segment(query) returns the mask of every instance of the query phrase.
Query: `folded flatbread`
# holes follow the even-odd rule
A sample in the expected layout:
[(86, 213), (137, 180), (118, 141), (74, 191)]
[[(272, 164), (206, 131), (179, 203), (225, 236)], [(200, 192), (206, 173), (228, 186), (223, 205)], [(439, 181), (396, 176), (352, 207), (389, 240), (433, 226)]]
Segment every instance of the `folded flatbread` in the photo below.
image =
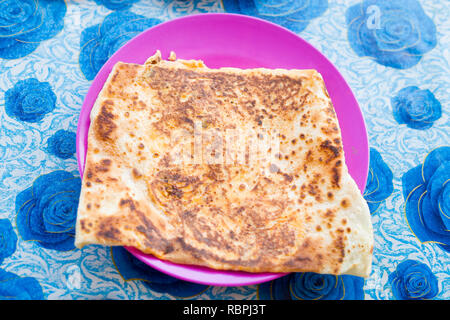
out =
[(75, 245), (80, 248), (87, 244), (133, 247), (162, 259), (182, 264), (200, 265), (216, 269), (256, 272), (312, 272), (332, 274), (348, 274), (366, 277), (370, 274), (373, 245), (373, 231), (368, 207), (346, 167), (339, 125), (322, 78), (315, 70), (208, 68), (200, 61), (175, 59), (173, 55), (166, 62), (158, 52), (143, 65), (116, 63), (91, 112), (87, 155), (77, 219)]

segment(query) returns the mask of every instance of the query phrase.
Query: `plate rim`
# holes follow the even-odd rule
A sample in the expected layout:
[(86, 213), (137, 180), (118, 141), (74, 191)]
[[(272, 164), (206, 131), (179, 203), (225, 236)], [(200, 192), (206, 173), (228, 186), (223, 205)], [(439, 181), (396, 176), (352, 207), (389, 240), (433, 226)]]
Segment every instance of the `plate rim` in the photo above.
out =
[[(362, 191), (358, 184), (358, 189), (363, 193), (366, 186), (367, 177), (369, 172), (369, 142), (366, 124), (361, 108), (351, 88), (342, 74), (332, 62), (319, 50), (313, 45), (294, 32), (284, 27), (269, 21), (256, 17), (234, 13), (200, 13), (175, 18), (163, 22), (147, 29), (130, 39), (123, 45), (112, 55), (108, 59), (100, 69), (90, 84), (82, 105), (78, 119), (76, 137), (76, 154), (78, 169), (82, 180), (87, 150), (87, 137), (90, 125), (90, 113), (97, 97), (107, 78), (107, 77), (96, 94), (95, 85), (104, 74), (110, 66), (110, 65), (132, 41), (138, 41), (149, 33), (156, 29), (163, 28), (168, 24), (215, 16), (218, 17), (233, 17), (237, 19), (249, 20), (264, 24), (294, 36), (305, 45), (309, 47), (326, 62), (341, 79), (349, 94), (348, 98), (351, 98), (356, 106), (357, 115), (362, 121), (364, 134), (362, 138), (365, 146), (364, 152), (366, 152), (364, 168), (366, 178), (362, 183)], [(198, 266), (182, 264), (178, 264), (160, 259), (148, 254), (144, 254), (137, 249), (124, 246), (127, 251), (135, 257), (152, 268), (178, 279), (185, 281), (207, 285), (218, 286), (240, 286), (253, 285), (279, 278), (290, 273), (251, 273), (239, 271), (225, 270), (217, 270), (210, 268)], [(181, 267), (206, 268), (212, 271), (245, 278), (245, 280), (237, 281), (218, 281), (188, 278), (182, 275), (168, 272), (156, 263), (156, 265), (150, 264), (145, 258), (154, 260), (163, 264), (170, 265), (176, 265)], [(93, 95), (95, 96), (94, 102), (90, 103), (87, 99)], [(88, 123), (85, 127), (82, 122), (86, 117)], [(83, 147), (84, 141), (86, 141), (86, 146)]]

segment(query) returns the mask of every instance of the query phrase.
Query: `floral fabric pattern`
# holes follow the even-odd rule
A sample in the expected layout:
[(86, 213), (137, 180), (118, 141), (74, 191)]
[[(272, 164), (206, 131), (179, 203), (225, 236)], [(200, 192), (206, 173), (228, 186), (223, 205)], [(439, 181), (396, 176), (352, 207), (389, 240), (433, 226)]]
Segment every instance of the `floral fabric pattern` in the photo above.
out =
[(403, 194), (405, 201), (405, 212), (408, 223), (417, 238), (422, 242), (431, 242), (435, 243), (445, 251), (450, 252), (450, 151), (450, 147), (441, 147), (432, 151), (426, 158), (422, 165), (412, 168), (402, 176)]
[(385, 162), (383, 160), (379, 152), (376, 149), (372, 148), (370, 150), (370, 164), (367, 182), (365, 190), (363, 195), (367, 202), (369, 206), (370, 211), (372, 214), (376, 212), (382, 202), (392, 194), (393, 190), (393, 186), (392, 182), (393, 178), (392, 172)]
[[(0, 299), (301, 299), (305, 300), (332, 299), (375, 299), (379, 300), (408, 299), (450, 300), (450, 203), (450, 126), (449, 113), (450, 71), (446, 41), (450, 36), (447, 24), (450, 19), (447, 0), (363, 0), (341, 1), (313, 0), (196, 0), (188, 1), (102, 0), (80, 1), (48, 0), (4, 0), (0, 5)], [(75, 223), (81, 184), (76, 157), (76, 135), (79, 112), (92, 81), (110, 56), (128, 41), (148, 28), (181, 16), (212, 12), (226, 12), (247, 15), (270, 21), (294, 32), (318, 49), (335, 65), (353, 91), (365, 120), (370, 149), (370, 161), (366, 187), (363, 193), (370, 209), (374, 232), (372, 274), (366, 279), (346, 275), (340, 276), (305, 273), (293, 273), (269, 282), (251, 286), (231, 287), (206, 286), (179, 280), (147, 266), (123, 248), (98, 246), (74, 247)]]
[(62, 159), (67, 159), (71, 157), (75, 154), (76, 150), (76, 135), (74, 132), (63, 130), (58, 130), (54, 135), (50, 137), (47, 143), (48, 144), (47, 149), (49, 153), (58, 157)]
[(121, 247), (113, 247), (111, 252), (114, 263), (119, 273), (121, 274), (125, 281), (132, 279), (140, 279), (140, 281), (154, 291), (163, 293), (167, 293), (177, 298), (181, 298), (185, 299), (192, 298), (202, 293), (207, 290), (209, 286), (183, 281), (176, 279), (149, 267), (129, 253), (127, 250)]
[(129, 11), (116, 11), (107, 16), (101, 24), (90, 27), (84, 30), (81, 35), (80, 54), (79, 62), (82, 71), (88, 80), (92, 80), (103, 65), (113, 53), (129, 40), (141, 32), (161, 22), (159, 19), (151, 18), (146, 18), (145, 16), (137, 15)]
[(435, 97), (431, 91), (427, 90), (421, 90), (415, 86), (410, 86), (399, 91), (396, 96), (391, 99), (391, 103), (393, 108), (394, 119), (400, 124), (405, 124), (410, 128), (422, 130), (430, 128), (436, 120), (440, 118), (442, 114), (442, 108), (440, 102)]
[(274, 0), (224, 0), (224, 5), (227, 12), (237, 13), (249, 15), (261, 18), (283, 26), (297, 32), (304, 30), (308, 26), (309, 21), (322, 15), (328, 8), (328, 0), (308, 0), (286, 1), (282, 2)]
[(406, 260), (399, 264), (394, 272), (389, 275), (389, 278), (395, 298), (399, 300), (410, 300), (431, 299), (435, 297), (438, 292), (438, 282), (436, 277), (427, 265), (417, 261), (411, 260)]
[(419, 1), (415, 0), (366, 0), (349, 8), (346, 13), (346, 19), (348, 27), (348, 39), (353, 50), (361, 57), (369, 56), (382, 65), (399, 69), (409, 68), (417, 64), (423, 55), (435, 47), (437, 42), (435, 25), (429, 16), (425, 14)]
[(16, 198), (17, 226), (19, 233), (24, 240), (29, 240), (36, 241), (37, 244), (45, 248), (63, 251), (74, 249), (75, 222), (81, 185), (81, 179), (66, 171), (59, 170), (39, 177), (35, 181), (31, 187), (19, 193)]
[(31, 277), (20, 277), (13, 273), (8, 272), (0, 268), (0, 300), (41, 300), (44, 298), (42, 288), (39, 283), (35, 278)]
[(5, 112), (11, 117), (21, 121), (30, 122), (38, 122), (43, 119), (46, 114), (54, 110), (56, 103), (56, 96), (48, 82), (41, 82), (34, 78), (31, 78), (17, 82), (14, 87), (5, 92)]
[[(39, 300), (43, 299), (43, 291), (38, 281), (32, 277), (21, 277), (13, 273), (5, 271), (0, 267), (0, 300)], [(0, 219), (0, 266), (3, 261), (3, 259), (7, 258), (13, 255), (16, 250), (17, 237), (9, 220), (7, 219)]]
[(132, 8), (132, 4), (137, 2), (140, 0), (95, 0), (96, 4), (103, 5), (107, 8), (111, 10), (124, 10)]
[(15, 252), (16, 248), (17, 237), (9, 220), (5, 219), (0, 219), (0, 265), (3, 261), (3, 260), (11, 255)]
[(23, 57), (33, 52), (39, 45), (42, 41), (47, 40), (53, 37), (63, 29), (64, 21), (63, 21), (66, 11), (66, 3), (62, 0), (42, 0), (38, 1), (32, 0), (6, 0), (0, 2), (0, 58), (5, 59), (15, 59)]
[(258, 297), (263, 300), (364, 300), (364, 279), (358, 277), (345, 275), (341, 276), (326, 275), (313, 273), (295, 273), (283, 277), (260, 285), (258, 287)]

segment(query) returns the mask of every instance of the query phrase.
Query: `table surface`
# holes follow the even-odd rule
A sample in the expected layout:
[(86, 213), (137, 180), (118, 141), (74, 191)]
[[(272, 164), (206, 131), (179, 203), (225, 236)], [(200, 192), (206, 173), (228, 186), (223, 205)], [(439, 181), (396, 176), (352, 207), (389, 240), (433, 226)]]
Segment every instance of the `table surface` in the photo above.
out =
[[(13, 0), (0, 3), (0, 169), (0, 299), (256, 299), (260, 298), (295, 299), (450, 299), (450, 123), (449, 118), (450, 76), (450, 12), (447, 1), (405, 0), (307, 1), (243, 0), (203, 1), (135, 0), (112, 1)], [(75, 134), (81, 105), (93, 79), (108, 57), (129, 39), (155, 24), (181, 16), (205, 12), (232, 12), (256, 16), (279, 24), (293, 31), (312, 44), (333, 62), (351, 87), (361, 107), (367, 126), (370, 149), (370, 171), (364, 195), (371, 212), (375, 235), (372, 273), (368, 279), (353, 277), (296, 273), (275, 281), (257, 286), (229, 287), (210, 287), (177, 280), (152, 269), (138, 261), (122, 248), (88, 246), (80, 250), (73, 247), (74, 225), (81, 183), (75, 157)]]

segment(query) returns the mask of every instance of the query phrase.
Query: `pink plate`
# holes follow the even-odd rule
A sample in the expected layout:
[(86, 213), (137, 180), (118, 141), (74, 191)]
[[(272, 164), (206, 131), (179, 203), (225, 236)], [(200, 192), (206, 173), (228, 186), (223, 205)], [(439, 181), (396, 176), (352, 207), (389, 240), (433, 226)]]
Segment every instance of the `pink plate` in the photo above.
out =
[[(368, 172), (369, 153), (367, 135), (362, 114), (354, 95), (342, 76), (328, 59), (307, 42), (287, 29), (263, 20), (246, 16), (233, 14), (201, 14), (183, 17), (160, 24), (145, 31), (128, 42), (113, 55), (105, 64), (94, 79), (82, 106), (77, 133), (77, 157), (80, 173), (82, 177), (86, 157), (88, 128), (90, 124), (89, 115), (95, 101), (114, 64), (118, 61), (141, 64), (159, 48), (164, 58), (168, 58), (170, 51), (174, 51), (179, 59), (201, 59), (211, 68), (224, 67), (255, 68), (253, 67), (315, 69), (322, 74), (337, 114), (342, 133), (346, 162), (350, 173), (356, 182), (360, 190), (364, 190)], [(131, 254), (148, 265), (171, 276), (184, 280), (203, 284), (223, 286), (251, 285), (275, 279), (285, 275), (278, 273), (252, 273), (214, 270), (208, 268), (174, 264), (143, 253), (134, 248), (127, 248)]]

